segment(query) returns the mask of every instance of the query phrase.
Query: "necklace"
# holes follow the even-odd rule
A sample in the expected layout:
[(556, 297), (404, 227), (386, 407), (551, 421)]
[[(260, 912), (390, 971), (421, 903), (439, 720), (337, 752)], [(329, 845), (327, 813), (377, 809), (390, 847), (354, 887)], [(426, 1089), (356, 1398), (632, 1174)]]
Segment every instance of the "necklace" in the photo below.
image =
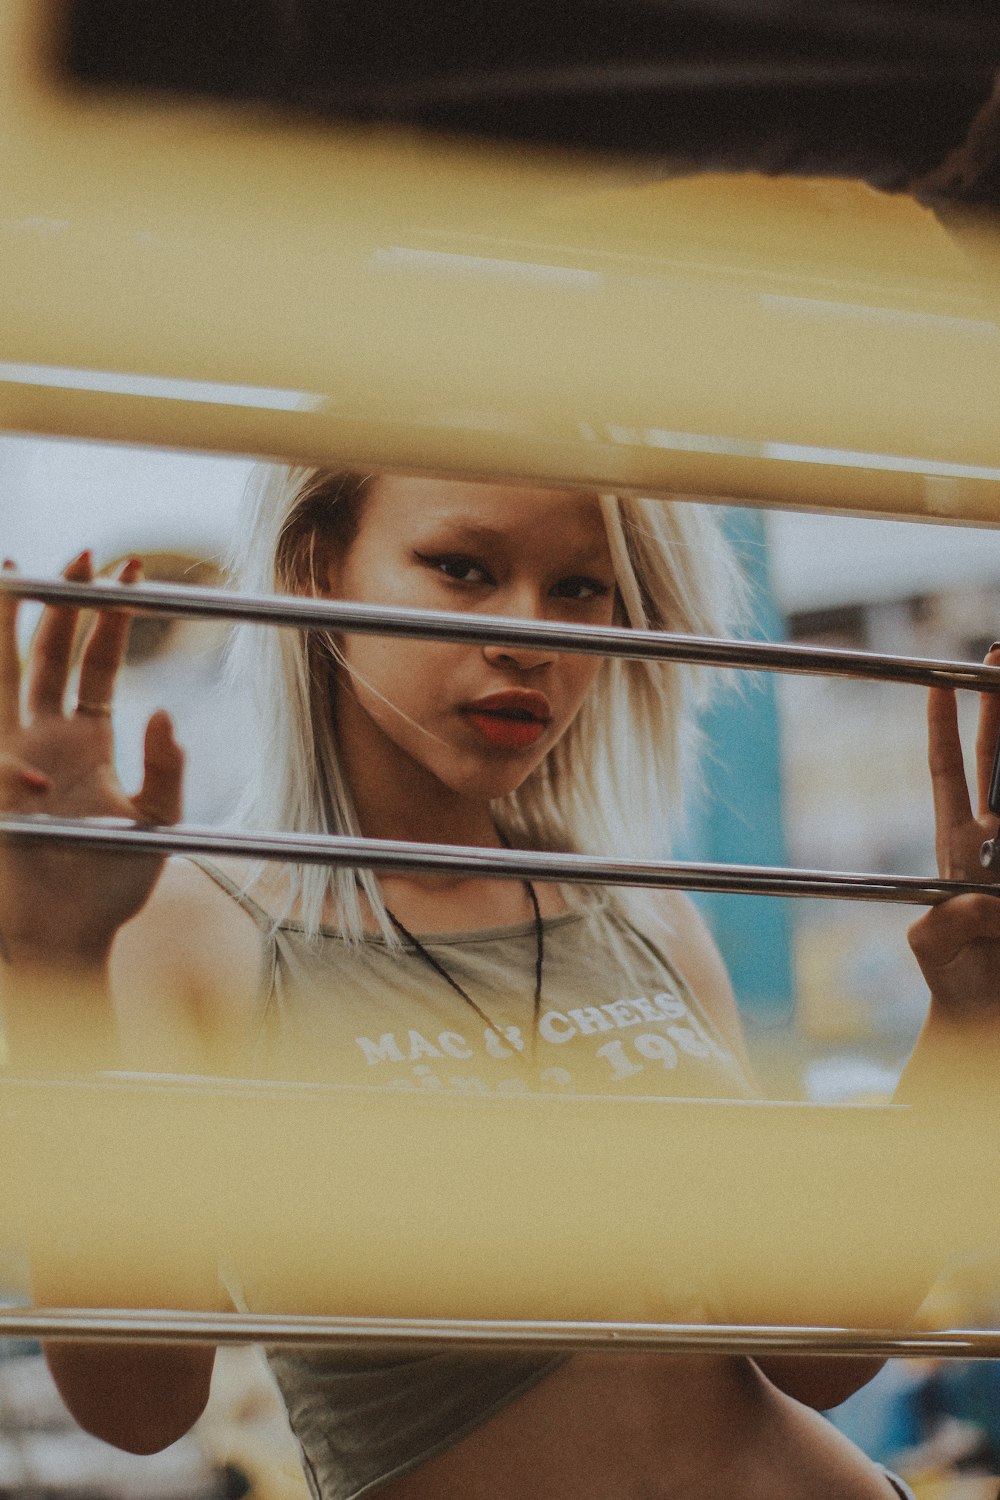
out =
[[(508, 1039), (496, 1024), (473, 998), (448, 971), (404, 925), (386, 905), (386, 913), (397, 932), (412, 946), (419, 957), (443, 979), (477, 1015), (504, 1047), (508, 1046)], [(531, 881), (526, 879), (523, 883), (532, 904), (536, 948), (534, 972), (534, 988), (532, 1034), (532, 1053), (536, 1045), (541, 1004), (544, 957), (544, 931), (537, 894)], [(501, 832), (500, 838), (505, 848), (511, 846)]]

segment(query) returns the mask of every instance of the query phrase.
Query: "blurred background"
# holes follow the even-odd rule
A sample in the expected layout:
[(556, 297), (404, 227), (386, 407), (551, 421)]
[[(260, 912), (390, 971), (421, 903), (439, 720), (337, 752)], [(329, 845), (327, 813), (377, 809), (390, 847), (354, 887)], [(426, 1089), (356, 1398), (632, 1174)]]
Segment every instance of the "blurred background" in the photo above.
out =
[[(926, 767), (923, 689), (866, 682), (727, 672), (728, 686), (705, 715), (709, 753), (691, 775), (687, 825), (676, 853), (689, 858), (918, 875), (934, 873), (932, 816)], [(927, 995), (904, 936), (916, 910), (865, 903), (700, 897), (730, 966), (760, 1073), (776, 1097), (846, 1102), (888, 1098), (921, 1022)], [(1000, 632), (1000, 531), (787, 512), (729, 509), (724, 521), (754, 583), (753, 621), (746, 634), (882, 652), (979, 660)], [(213, 586), (222, 579), (222, 562), (251, 465), (235, 459), (0, 436), (0, 529), (4, 549), (25, 572), (54, 574), (83, 546), (92, 546), (99, 567), (139, 552), (151, 577)], [(156, 1459), (133, 1459), (81, 1434), (63, 1413), (36, 1347), (0, 1343), (0, 1496), (304, 1497), (291, 1438), (262, 1362), (249, 1350), (222, 1357), (212, 1406), (193, 1433)], [(123, 779), (137, 783), (142, 725), (156, 706), (172, 712), (189, 760), (186, 820), (224, 822), (254, 762), (253, 722), (223, 675), (226, 626), (215, 621), (138, 621), (116, 711)], [(992, 1363), (890, 1363), (876, 1381), (837, 1412), (834, 1419), (874, 1457), (902, 1471), (923, 1500), (996, 1500), (1000, 1471), (1000, 1375)], [(954, 1286), (937, 1288), (935, 1316), (949, 1322), (949, 1297), (956, 1297), (956, 1320), (997, 1323), (996, 1268), (966, 1267)], [(965, 693), (960, 704), (968, 742), (976, 703)]]

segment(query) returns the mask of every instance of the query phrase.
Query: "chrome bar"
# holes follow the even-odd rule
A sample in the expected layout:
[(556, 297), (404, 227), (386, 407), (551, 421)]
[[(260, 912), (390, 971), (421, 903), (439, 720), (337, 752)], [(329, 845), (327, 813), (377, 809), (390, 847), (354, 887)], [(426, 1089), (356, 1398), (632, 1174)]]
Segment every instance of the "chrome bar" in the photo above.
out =
[(956, 1328), (938, 1330), (730, 1324), (661, 1324), (606, 1322), (396, 1319), (118, 1309), (4, 1309), (0, 1310), (0, 1338), (88, 1341), (107, 1339), (174, 1343), (263, 1344), (297, 1347), (328, 1345), (355, 1348), (389, 1347), (471, 1349), (613, 1350), (624, 1352), (841, 1355), (846, 1356), (992, 1358), (1000, 1357), (1000, 1329)]
[(0, 592), (36, 601), (84, 608), (127, 609), (144, 614), (226, 619), (241, 622), (457, 642), (541, 647), (559, 652), (598, 654), (630, 660), (674, 660), (693, 664), (808, 675), (824, 675), (1000, 691), (1000, 667), (930, 658), (879, 655), (843, 649), (683, 635), (661, 631), (639, 631), (621, 627), (590, 627), (568, 623), (538, 623), (498, 616), (430, 611), (283, 595), (256, 595), (154, 583), (126, 586), (113, 581), (86, 584), (5, 574), (0, 577)]
[(873, 901), (928, 906), (958, 894), (1000, 894), (996, 884), (939, 879), (676, 861), (611, 860), (591, 855), (486, 848), (315, 834), (250, 832), (188, 825), (144, 826), (113, 818), (59, 819), (40, 814), (0, 816), (0, 842), (57, 842), (108, 851), (228, 856), (377, 870), (405, 870), (413, 873), (487, 875), (510, 879), (711, 891), (763, 895)]

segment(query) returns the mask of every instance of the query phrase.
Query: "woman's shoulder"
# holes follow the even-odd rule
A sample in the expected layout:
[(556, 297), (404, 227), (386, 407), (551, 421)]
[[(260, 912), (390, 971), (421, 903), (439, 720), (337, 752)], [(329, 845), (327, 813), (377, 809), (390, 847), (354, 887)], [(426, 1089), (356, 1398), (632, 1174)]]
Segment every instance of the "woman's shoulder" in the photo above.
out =
[[(189, 1026), (209, 1034), (237, 1034), (250, 1023), (258, 1000), (261, 969), (261, 937), (259, 926), (228, 890), (192, 860), (170, 859), (143, 910), (119, 931), (111, 956), (111, 981), (122, 1029), (133, 1057), (152, 1048), (166, 1055), (174, 1050), (169, 1034)], [(237, 890), (246, 872), (231, 864), (224, 874)]]

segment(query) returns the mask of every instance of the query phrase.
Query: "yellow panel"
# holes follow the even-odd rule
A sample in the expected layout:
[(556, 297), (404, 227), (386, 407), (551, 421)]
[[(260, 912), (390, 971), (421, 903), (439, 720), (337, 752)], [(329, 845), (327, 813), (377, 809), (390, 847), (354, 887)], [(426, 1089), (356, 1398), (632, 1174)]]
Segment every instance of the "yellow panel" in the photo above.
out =
[(642, 183), (633, 169), (585, 159), (279, 121), (210, 107), (62, 96), (46, 81), (44, 28), (48, 10), (36, 0), (0, 0), (0, 328), (0, 424), (12, 429), (438, 472), (459, 472), (989, 523), (999, 518), (1000, 442), (995, 417), (1000, 335), (980, 297), (984, 274), (925, 209), (854, 184), (734, 176)]
[[(0, 1255), (27, 1257), (45, 1270), (39, 1299), (53, 1305), (104, 1305), (145, 1306), (211, 1306), (219, 1266), (256, 1311), (378, 1316), (778, 1322), (888, 1326), (910, 1323), (934, 1276), (957, 1258), (995, 1250), (998, 1225), (989, 1142), (997, 1128), (987, 1063), (977, 1074), (972, 1057), (964, 1077), (939, 1080), (952, 1088), (949, 1106), (845, 1107), (609, 1097), (482, 1096), (283, 1081), (142, 1076), (63, 1076), (42, 1072), (4, 1080), (0, 1118)], [(72, 1060), (63, 1044), (48, 1053), (53, 1065)]]

